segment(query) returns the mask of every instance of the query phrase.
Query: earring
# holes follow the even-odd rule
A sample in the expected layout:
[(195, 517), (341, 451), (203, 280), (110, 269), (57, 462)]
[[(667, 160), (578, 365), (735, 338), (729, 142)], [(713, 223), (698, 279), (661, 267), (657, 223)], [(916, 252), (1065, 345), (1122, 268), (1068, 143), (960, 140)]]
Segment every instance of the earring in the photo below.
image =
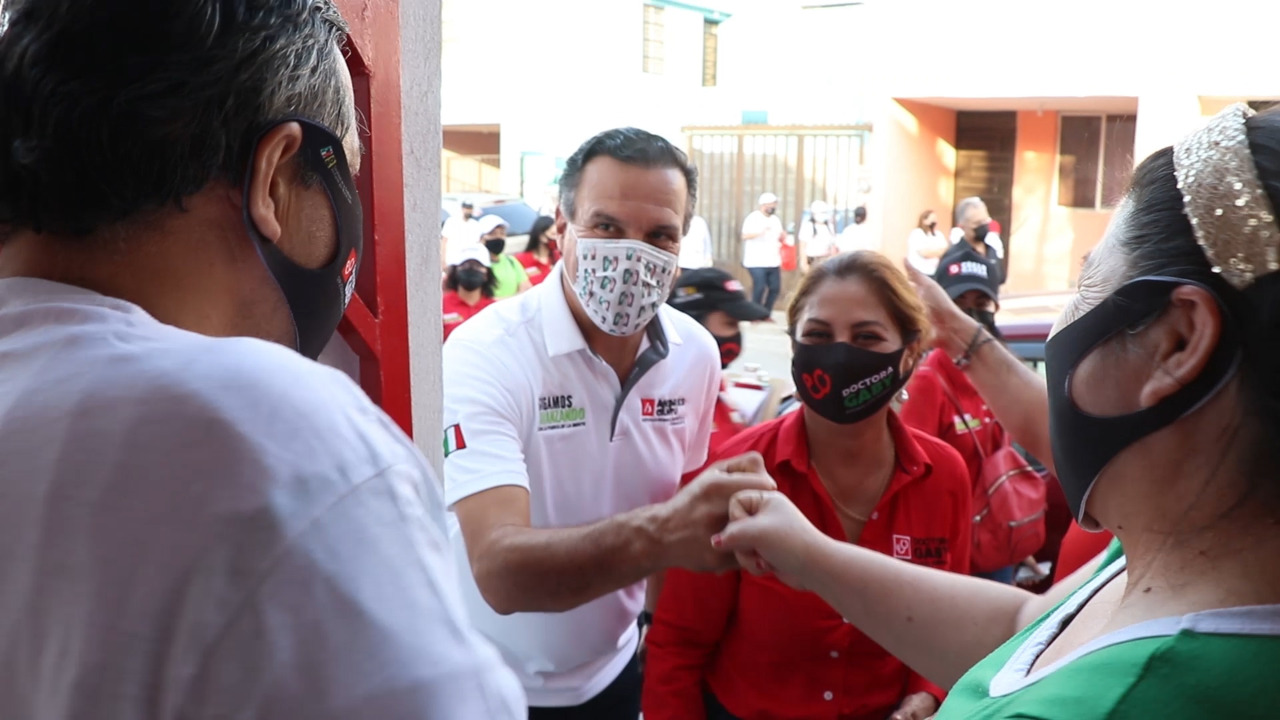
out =
[(909, 395), (907, 390), (904, 386), (898, 394), (897, 399), (899, 403), (904, 403), (909, 400)]

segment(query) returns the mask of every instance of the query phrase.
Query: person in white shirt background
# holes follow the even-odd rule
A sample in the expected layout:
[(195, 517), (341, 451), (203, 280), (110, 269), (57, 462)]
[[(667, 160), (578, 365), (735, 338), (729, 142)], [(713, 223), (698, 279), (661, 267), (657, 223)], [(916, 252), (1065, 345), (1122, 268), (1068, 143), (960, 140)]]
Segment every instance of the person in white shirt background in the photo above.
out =
[(907, 261), (924, 275), (933, 276), (937, 269), (939, 260), (951, 245), (944, 234), (938, 230), (937, 214), (932, 210), (926, 210), (919, 216), (918, 225), (909, 235), (908, 244)]
[(975, 196), (963, 199), (957, 204), (955, 211), (955, 225), (951, 232), (951, 243), (954, 244), (966, 239), (980, 254), (987, 255), (988, 251), (981, 246), (987, 245), (997, 259), (1004, 259), (1004, 246), (999, 233), (991, 230), (992, 220), (984, 201)]
[(752, 301), (772, 312), (781, 290), (781, 247), (789, 239), (777, 214), (778, 198), (774, 193), (766, 192), (758, 197), (758, 209), (749, 214), (744, 221), (741, 234), (743, 242), (743, 266), (747, 269), (752, 281)]
[(442, 493), (425, 460), (402, 431), (343, 373), (311, 361), (330, 339), (354, 287), (363, 245), (360, 201), (353, 178), (361, 165), (354, 95), (342, 53), (347, 26), (328, 0), (242, 0), (234, 5), (210, 0), (168, 0), (162, 13), (145, 0), (43, 0), (12, 5), (0, 44), (0, 334), (0, 668), (0, 718), (44, 720), (518, 719), (527, 713), (519, 684), (491, 645), (470, 628), (448, 553)]
[(714, 263), (714, 252), (712, 234), (706, 221), (701, 215), (694, 215), (690, 222), (689, 230), (680, 243), (679, 262), (679, 267), (683, 270), (699, 269), (712, 267)]
[(867, 214), (866, 206), (858, 206), (853, 213), (853, 222), (846, 226), (837, 238), (836, 242), (838, 253), (844, 253), (865, 250), (880, 251), (879, 243), (868, 233), (866, 224)]
[(676, 494), (679, 479), (704, 464), (720, 382), (720, 353), (713, 337), (697, 321), (667, 305), (677, 270), (681, 238), (687, 234), (696, 198), (696, 171), (683, 152), (662, 138), (632, 127), (607, 131), (585, 142), (566, 162), (556, 223), (564, 255), (549, 279), (526, 293), (493, 306), (458, 328), (443, 348), (445, 495), (457, 521), (452, 529), (457, 561), (465, 576), (463, 592), (473, 621), (497, 646), (525, 685), (532, 720), (636, 720), (640, 708), (639, 618), (656, 600), (657, 580), (644, 582), (669, 567), (715, 570), (730, 567), (732, 560), (714, 550), (709, 538), (727, 523), (728, 498), (741, 487), (772, 487), (758, 455), (747, 455), (713, 467)]
[(461, 202), (459, 214), (450, 216), (445, 222), (441, 230), (440, 250), (443, 268), (447, 265), (447, 259), (452, 257), (451, 252), (460, 252), (467, 246), (480, 243), (480, 239), (483, 233), (472, 201), (466, 200)]
[(836, 253), (836, 233), (830, 205), (824, 201), (816, 200), (811, 204), (809, 217), (802, 221), (797, 232), (797, 241), (800, 249), (799, 256), (804, 259), (801, 269), (803, 271)]

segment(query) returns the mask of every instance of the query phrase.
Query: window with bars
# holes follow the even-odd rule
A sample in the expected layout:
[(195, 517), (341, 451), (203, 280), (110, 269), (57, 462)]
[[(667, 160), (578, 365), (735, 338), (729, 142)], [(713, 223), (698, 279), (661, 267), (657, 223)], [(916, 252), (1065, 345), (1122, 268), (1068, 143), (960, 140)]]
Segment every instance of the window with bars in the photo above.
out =
[(1058, 169), (1059, 179), (1057, 201), (1059, 206), (1088, 209), (1101, 209), (1114, 207), (1123, 195), (1133, 170), (1136, 117), (1131, 115), (1071, 115), (1062, 117), (1060, 123)]
[(718, 49), (718, 23), (707, 20), (703, 25), (703, 57), (702, 86), (707, 87), (714, 87), (717, 83)]
[(647, 3), (644, 7), (643, 44), (643, 72), (653, 74), (664, 74), (664, 7)]

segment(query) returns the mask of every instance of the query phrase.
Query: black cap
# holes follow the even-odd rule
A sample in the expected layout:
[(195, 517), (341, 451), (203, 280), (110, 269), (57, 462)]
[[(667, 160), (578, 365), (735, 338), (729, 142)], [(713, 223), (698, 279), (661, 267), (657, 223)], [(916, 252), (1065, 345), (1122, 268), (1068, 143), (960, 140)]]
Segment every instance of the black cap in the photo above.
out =
[(742, 284), (730, 274), (716, 268), (703, 268), (681, 272), (668, 303), (675, 308), (694, 316), (719, 310), (725, 312), (737, 321), (752, 321), (766, 319), (771, 315), (766, 308), (748, 300)]
[(947, 292), (954, 301), (969, 290), (979, 290), (998, 302), (999, 296), (1000, 267), (997, 260), (979, 254), (965, 241), (960, 241), (952, 246), (941, 258), (934, 278)]
[(460, 207), (465, 208), (470, 208), (474, 209), (473, 201), (469, 200), (464, 200), (460, 202)]

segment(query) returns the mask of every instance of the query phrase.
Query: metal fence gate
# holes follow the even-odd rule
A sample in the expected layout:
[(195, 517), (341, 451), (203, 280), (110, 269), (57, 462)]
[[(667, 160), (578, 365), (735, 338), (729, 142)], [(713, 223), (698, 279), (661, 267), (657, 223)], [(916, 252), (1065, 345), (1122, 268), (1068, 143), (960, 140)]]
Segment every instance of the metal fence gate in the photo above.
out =
[[(866, 147), (871, 131), (870, 125), (828, 127), (777, 127), (753, 126), (685, 128), (690, 157), (699, 169), (700, 181), (697, 213), (706, 219), (711, 230), (717, 266), (743, 276), (741, 226), (746, 215), (755, 209), (759, 194), (770, 191), (779, 197), (779, 217), (790, 231), (799, 225), (813, 200), (825, 200), (833, 206), (838, 231), (852, 220), (853, 211), (870, 191), (870, 179), (866, 161)], [(788, 291), (793, 279), (784, 282), (784, 296)]]

